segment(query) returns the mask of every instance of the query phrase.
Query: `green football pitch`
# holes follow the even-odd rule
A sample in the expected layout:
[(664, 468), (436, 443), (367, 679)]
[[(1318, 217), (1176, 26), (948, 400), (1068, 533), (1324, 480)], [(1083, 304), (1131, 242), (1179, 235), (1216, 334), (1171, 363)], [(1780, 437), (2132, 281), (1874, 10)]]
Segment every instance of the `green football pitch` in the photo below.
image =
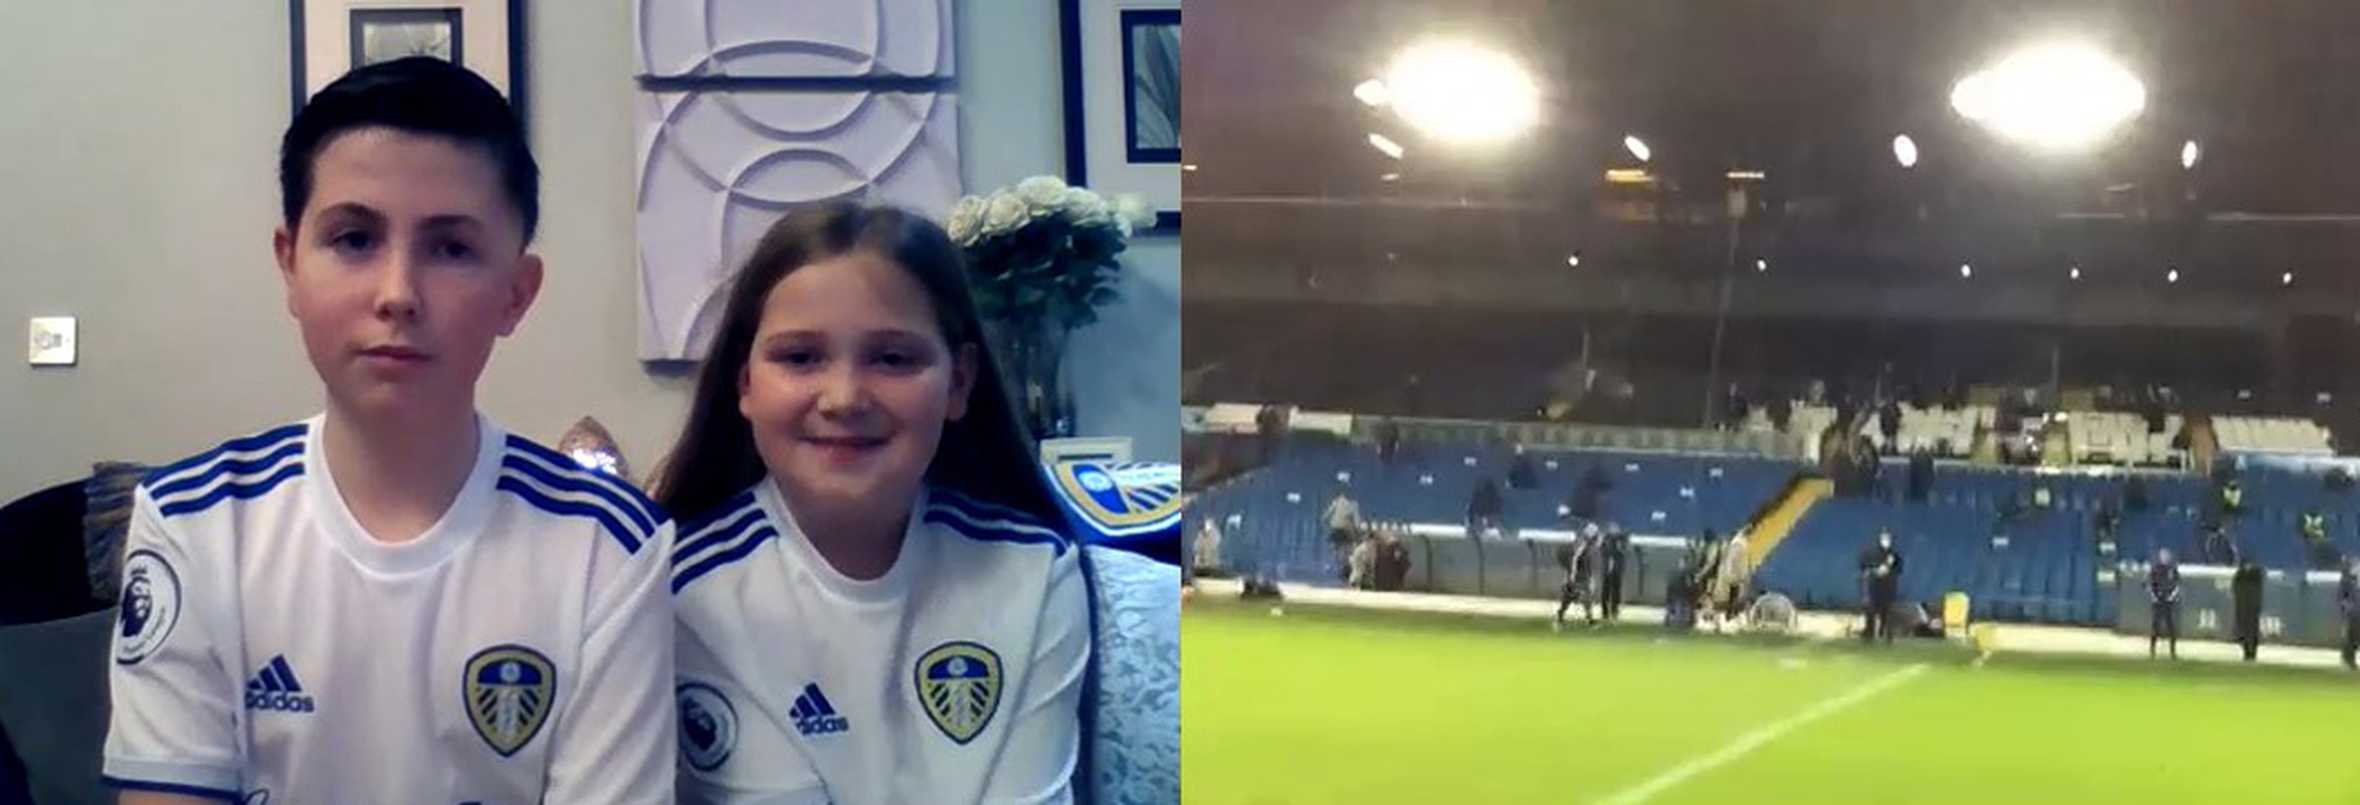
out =
[(1197, 600), (1183, 614), (1183, 799), (1189, 803), (1816, 803), (2360, 803), (2360, 678), (2340, 671), (2005, 654), (1975, 668), (1972, 652), (1934, 640), (1880, 647), (1756, 637), (1673, 636), (1641, 625), (1555, 634), (1535, 620), (1287, 606), (1282, 617), (1263, 605)]

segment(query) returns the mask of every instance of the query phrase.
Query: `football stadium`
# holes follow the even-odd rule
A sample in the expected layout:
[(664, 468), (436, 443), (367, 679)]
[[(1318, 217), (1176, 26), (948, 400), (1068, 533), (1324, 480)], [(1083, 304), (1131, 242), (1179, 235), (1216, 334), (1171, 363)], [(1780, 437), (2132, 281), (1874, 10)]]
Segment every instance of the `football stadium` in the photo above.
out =
[(2360, 108), (2339, 77), (2360, 72), (2360, 8), (2343, 3), (1949, 2), (1230, 2), (1198, 9), (1187, 109), (1198, 129), (1182, 169), (1190, 229), (1183, 343), (1185, 549), (1195, 570), (1183, 618), (1183, 790), (1189, 802), (2360, 802), (2360, 671), (2360, 209)]

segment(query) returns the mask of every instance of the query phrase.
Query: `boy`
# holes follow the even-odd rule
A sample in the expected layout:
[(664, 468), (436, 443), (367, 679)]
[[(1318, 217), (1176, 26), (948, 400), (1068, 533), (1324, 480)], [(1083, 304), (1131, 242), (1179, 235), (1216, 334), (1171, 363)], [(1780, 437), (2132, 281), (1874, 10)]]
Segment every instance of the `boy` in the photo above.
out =
[(325, 87), (297, 116), (281, 143), (282, 225), (272, 241), (289, 308), (326, 393), (325, 414), (238, 440), (155, 472), (138, 488), (126, 547), (124, 598), (111, 671), (113, 710), (103, 772), (125, 803), (246, 802), (669, 802), (674, 767), (673, 616), (666, 587), (673, 526), (628, 485), (581, 469), (553, 451), (504, 432), (475, 412), (475, 384), (497, 338), (511, 334), (536, 296), (543, 273), (539, 258), (525, 252), (537, 220), (537, 171), (510, 106), (483, 79), (445, 62), (414, 57), (362, 68)]

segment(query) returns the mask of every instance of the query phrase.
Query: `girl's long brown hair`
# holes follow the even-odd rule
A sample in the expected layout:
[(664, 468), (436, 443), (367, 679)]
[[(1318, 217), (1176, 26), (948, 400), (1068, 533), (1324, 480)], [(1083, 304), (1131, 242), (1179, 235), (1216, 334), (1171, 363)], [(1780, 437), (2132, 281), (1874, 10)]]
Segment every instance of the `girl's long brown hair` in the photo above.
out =
[(833, 202), (792, 211), (766, 231), (733, 281), (719, 328), (701, 370), (687, 424), (655, 479), (655, 498), (669, 513), (685, 521), (697, 519), (768, 474), (754, 445), (751, 426), (738, 409), (738, 379), (749, 361), (764, 301), (779, 281), (798, 268), (849, 253), (863, 252), (884, 258), (910, 272), (927, 292), (942, 336), (954, 353), (961, 345), (972, 345), (979, 360), (966, 415), (947, 424), (925, 478), (932, 484), (1035, 515), (1050, 524), (1063, 523), (1036, 457), (1035, 444), (1015, 417), (967, 282), (961, 252), (940, 227), (922, 216), (894, 208)]

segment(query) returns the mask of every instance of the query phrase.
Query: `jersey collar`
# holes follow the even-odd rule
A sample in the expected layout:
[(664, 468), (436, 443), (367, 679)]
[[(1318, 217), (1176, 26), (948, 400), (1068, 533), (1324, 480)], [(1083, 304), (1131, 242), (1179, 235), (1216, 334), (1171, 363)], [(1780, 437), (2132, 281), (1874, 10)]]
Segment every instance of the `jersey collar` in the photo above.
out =
[(479, 414), (476, 460), (459, 494), (437, 522), (413, 540), (394, 544), (382, 543), (370, 537), (353, 516), (342, 497), (325, 459), (324, 414), (308, 419), (310, 447), (305, 453), (306, 490), (317, 522), (337, 548), (362, 568), (384, 575), (401, 575), (434, 568), (483, 531), (488, 515), (506, 433)]

